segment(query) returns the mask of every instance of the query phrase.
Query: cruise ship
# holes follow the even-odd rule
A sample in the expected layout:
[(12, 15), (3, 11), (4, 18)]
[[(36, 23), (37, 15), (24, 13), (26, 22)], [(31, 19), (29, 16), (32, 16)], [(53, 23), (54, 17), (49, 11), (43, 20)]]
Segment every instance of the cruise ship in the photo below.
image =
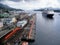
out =
[(53, 17), (54, 15), (54, 11), (51, 9), (44, 9), (42, 13), (42, 15), (46, 16), (47, 17)]

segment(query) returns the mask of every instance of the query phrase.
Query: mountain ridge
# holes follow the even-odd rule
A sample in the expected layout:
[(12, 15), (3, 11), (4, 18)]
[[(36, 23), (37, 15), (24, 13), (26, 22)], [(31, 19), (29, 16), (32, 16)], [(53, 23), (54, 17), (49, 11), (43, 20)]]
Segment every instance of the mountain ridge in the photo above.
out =
[(20, 11), (18, 10), (23, 11), (22, 9), (18, 9), (12, 8), (8, 6), (1, 3), (0, 4), (0, 9), (12, 10), (16, 10)]

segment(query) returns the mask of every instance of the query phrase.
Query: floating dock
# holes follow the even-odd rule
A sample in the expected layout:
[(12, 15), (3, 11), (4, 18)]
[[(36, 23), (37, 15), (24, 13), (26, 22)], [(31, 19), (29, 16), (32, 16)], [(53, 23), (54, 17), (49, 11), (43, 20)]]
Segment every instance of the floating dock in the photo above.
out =
[(34, 15), (32, 19), (31, 17), (29, 24), (24, 28), (25, 32), (23, 35), (22, 40), (22, 41), (33, 42), (35, 41), (35, 37), (36, 31), (36, 24), (34, 19), (35, 19)]

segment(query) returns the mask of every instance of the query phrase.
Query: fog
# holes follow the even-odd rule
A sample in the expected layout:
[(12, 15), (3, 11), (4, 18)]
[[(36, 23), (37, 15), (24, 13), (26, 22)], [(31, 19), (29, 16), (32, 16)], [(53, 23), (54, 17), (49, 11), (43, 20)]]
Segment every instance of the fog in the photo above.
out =
[(29, 10), (42, 8), (49, 7), (56, 8), (60, 8), (60, 1), (58, 0), (1, 0), (0, 3), (2, 3), (9, 6), (14, 8), (19, 9)]

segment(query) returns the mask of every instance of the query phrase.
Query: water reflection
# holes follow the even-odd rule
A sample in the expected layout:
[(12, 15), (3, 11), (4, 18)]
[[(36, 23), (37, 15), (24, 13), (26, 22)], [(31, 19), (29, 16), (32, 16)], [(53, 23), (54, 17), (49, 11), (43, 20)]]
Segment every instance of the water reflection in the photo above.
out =
[(54, 17), (50, 19), (50, 18), (43, 17), (41, 13), (42, 12), (36, 12), (37, 14), (36, 27), (36, 41), (33, 43), (29, 45), (60, 45), (60, 17), (57, 13), (53, 16)]

